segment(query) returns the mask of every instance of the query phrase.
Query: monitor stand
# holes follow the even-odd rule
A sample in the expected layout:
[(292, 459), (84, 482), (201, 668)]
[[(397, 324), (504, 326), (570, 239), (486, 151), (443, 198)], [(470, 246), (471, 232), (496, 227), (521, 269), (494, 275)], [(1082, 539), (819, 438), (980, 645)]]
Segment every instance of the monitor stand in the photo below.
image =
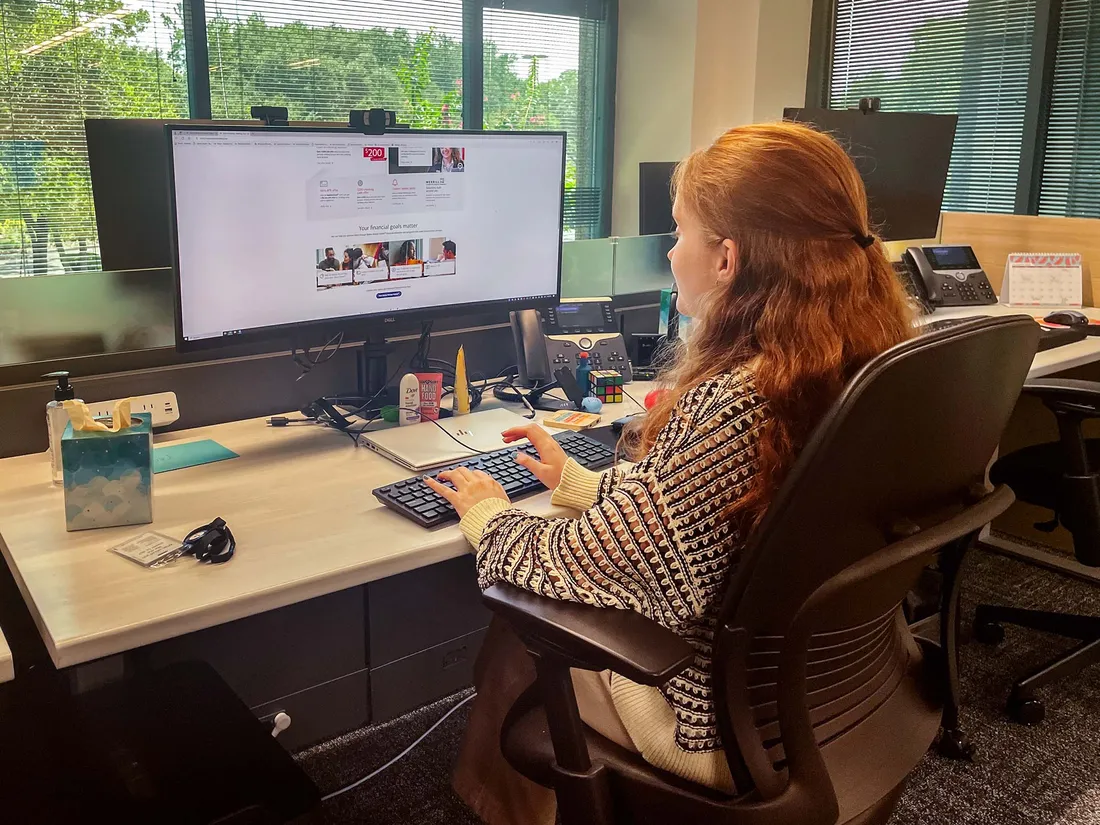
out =
[(386, 343), (385, 338), (381, 336), (368, 335), (362, 346), (357, 352), (357, 394), (366, 404), (362, 409), (360, 415), (366, 415), (380, 411), (384, 406), (398, 406), (398, 389), (387, 385), (387, 357), (392, 351), (392, 347)]

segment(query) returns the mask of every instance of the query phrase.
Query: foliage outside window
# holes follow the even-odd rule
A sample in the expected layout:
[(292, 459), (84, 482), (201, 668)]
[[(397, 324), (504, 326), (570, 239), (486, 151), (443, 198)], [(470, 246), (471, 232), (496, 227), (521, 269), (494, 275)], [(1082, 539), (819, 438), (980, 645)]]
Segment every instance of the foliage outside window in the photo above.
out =
[[(99, 257), (83, 127), (84, 117), (189, 117), (183, 0), (0, 0), (0, 272), (0, 276), (50, 274), (98, 269)], [(461, 128), (463, 124), (463, 0), (390, 0), (306, 3), (283, 0), (207, 0), (205, 7), (211, 115), (216, 119), (248, 119), (252, 104), (287, 105), (291, 120), (345, 122), (350, 108), (388, 107), (415, 128)], [(595, 162), (596, 22), (573, 17), (486, 9), (484, 32), (484, 129), (567, 129), (567, 238), (598, 235), (599, 178)]]

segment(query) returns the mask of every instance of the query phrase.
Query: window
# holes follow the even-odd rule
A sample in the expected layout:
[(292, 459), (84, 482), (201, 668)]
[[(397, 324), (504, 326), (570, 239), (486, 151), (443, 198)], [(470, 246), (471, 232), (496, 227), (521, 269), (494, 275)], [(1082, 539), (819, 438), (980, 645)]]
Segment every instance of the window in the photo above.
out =
[[(617, 0), (204, 0), (0, 0), (0, 277), (96, 270), (100, 262), (83, 126), (84, 118), (123, 117), (249, 119), (251, 105), (286, 105), (292, 120), (345, 122), (352, 108), (389, 107), (414, 128), (561, 129), (569, 133), (565, 236), (582, 238), (602, 235), (609, 221), (608, 177)], [(475, 123), (464, 109), (464, 94), (476, 94)]]
[(565, 235), (567, 240), (596, 237), (600, 234), (601, 179), (596, 141), (595, 117), (599, 104), (598, 71), (601, 20), (576, 16), (543, 14), (497, 7), (484, 9), (484, 123), (486, 129), (561, 130), (567, 131), (566, 196)]
[(85, 117), (186, 117), (187, 93), (182, 25), (176, 0), (1, 0), (0, 5), (0, 185), (0, 276), (55, 274), (99, 269), (98, 247), (83, 127)]
[(1100, 2), (1096, 0), (1063, 0), (1045, 146), (1039, 203), (1039, 214), (1064, 215), (1100, 218)]
[(291, 119), (347, 122), (349, 109), (378, 107), (393, 108), (404, 121), (417, 128), (458, 128), (462, 126), (462, 0), (379, 0), (373, 2), (274, 0), (206, 0), (211, 110), (213, 118), (248, 119), (252, 104), (287, 106)]
[(883, 110), (958, 113), (959, 120), (944, 201), (944, 210), (992, 212), (1014, 211), (1022, 148), (1036, 0), (838, 0), (827, 98), (830, 108), (853, 107), (864, 96), (880, 96)]

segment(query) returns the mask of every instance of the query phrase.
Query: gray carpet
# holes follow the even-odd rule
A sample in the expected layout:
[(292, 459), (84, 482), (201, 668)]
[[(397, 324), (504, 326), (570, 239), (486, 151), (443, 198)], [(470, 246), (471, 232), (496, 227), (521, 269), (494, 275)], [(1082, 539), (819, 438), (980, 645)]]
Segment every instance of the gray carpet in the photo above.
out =
[[(893, 822), (906, 825), (1100, 825), (1100, 666), (1045, 691), (1046, 722), (1031, 729), (1006, 720), (1002, 707), (1013, 678), (1074, 644), (1031, 631), (1006, 627), (1006, 642), (994, 649), (970, 642), (963, 649), (962, 668), (965, 696), (964, 726), (979, 752), (974, 764), (952, 762), (930, 753), (914, 773)], [(451, 791), (448, 778), (470, 707), (459, 709), (410, 755), (364, 785), (324, 804), (311, 823), (346, 823), (438, 825), (477, 825), (478, 821)], [(1100, 614), (1100, 588), (978, 551), (970, 556), (964, 574), (964, 616), (970, 618), (978, 601)], [(380, 767), (418, 737), (467, 693), (445, 699), (387, 724), (368, 727), (301, 753), (300, 764), (326, 794)]]

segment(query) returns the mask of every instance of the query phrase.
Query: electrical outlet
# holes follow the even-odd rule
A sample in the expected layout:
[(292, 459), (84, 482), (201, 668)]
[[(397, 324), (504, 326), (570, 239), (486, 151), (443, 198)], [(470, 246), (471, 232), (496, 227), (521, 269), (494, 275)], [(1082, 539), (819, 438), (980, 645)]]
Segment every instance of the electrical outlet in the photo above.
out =
[[(151, 423), (154, 428), (166, 426), (173, 423), (179, 419), (179, 412), (175, 392), (165, 392), (131, 397), (131, 412), (138, 413), (152, 413)], [(109, 417), (113, 414), (115, 406), (119, 399), (99, 402), (86, 403), (93, 417)]]

